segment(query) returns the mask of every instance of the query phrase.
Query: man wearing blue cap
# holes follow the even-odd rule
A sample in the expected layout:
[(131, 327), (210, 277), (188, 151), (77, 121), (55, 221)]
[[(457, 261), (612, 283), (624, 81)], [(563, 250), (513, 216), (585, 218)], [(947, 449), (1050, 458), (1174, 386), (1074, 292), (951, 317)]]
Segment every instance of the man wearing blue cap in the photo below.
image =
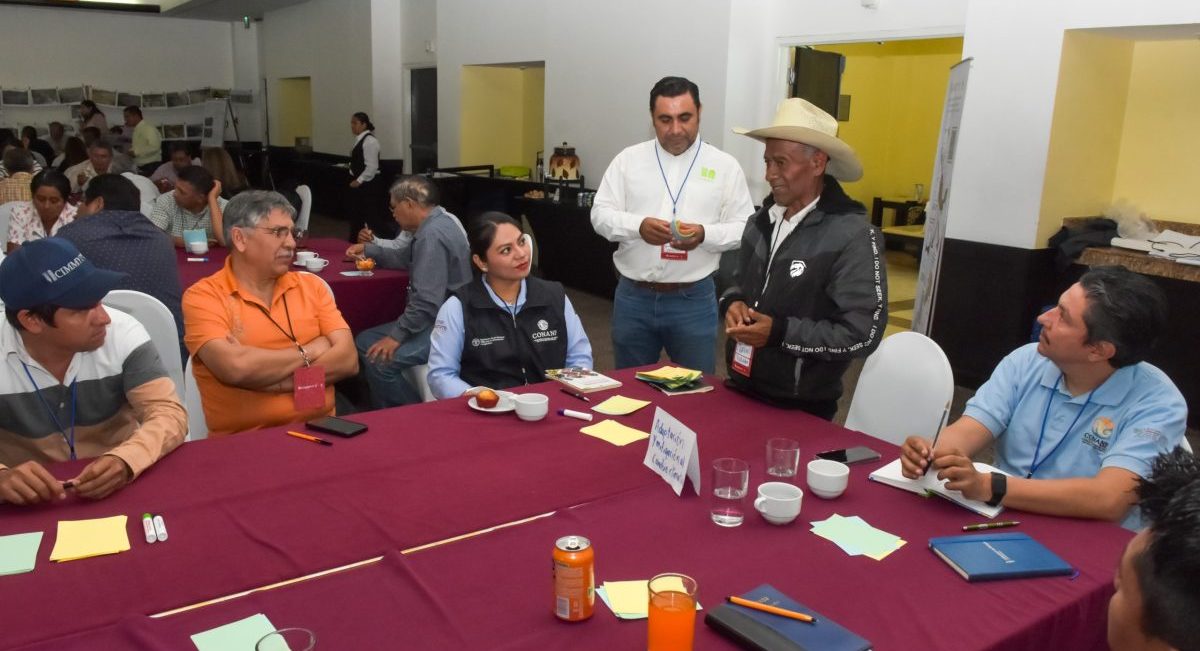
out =
[[(0, 263), (0, 300), (4, 305), (7, 322), (0, 325), (0, 349), (4, 362), (0, 372), (0, 412), (6, 415), (0, 426), (0, 501), (16, 504), (33, 504), (65, 498), (67, 489), (92, 500), (102, 498), (118, 490), (183, 441), (187, 417), (145, 328), (128, 314), (104, 309), (100, 301), (125, 275), (97, 268), (66, 239), (48, 238), (27, 243)], [(95, 458), (77, 476), (59, 480), (42, 464), (78, 458)]]

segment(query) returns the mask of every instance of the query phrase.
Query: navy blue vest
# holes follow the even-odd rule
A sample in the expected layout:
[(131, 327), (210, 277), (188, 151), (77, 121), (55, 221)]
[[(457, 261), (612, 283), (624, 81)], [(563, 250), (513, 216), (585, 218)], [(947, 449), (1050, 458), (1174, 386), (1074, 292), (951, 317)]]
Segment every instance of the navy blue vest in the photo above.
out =
[(543, 381), (545, 370), (565, 367), (567, 348), (567, 333), (564, 315), (565, 295), (561, 284), (530, 277), (526, 281), (526, 301), (522, 310), (514, 316), (509, 310), (497, 306), (483, 286), (483, 280), (479, 278), (453, 292), (463, 306), (464, 338), (460, 376), (467, 384), (501, 389)]

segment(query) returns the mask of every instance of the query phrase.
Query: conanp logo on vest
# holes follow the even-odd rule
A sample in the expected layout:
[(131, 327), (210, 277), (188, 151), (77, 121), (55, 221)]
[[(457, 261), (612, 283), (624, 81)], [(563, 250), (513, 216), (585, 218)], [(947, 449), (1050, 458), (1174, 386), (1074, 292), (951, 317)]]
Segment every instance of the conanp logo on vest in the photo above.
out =
[(550, 324), (544, 319), (539, 319), (536, 325), (539, 330), (531, 334), (531, 338), (534, 343), (549, 343), (558, 340), (557, 330), (549, 330)]

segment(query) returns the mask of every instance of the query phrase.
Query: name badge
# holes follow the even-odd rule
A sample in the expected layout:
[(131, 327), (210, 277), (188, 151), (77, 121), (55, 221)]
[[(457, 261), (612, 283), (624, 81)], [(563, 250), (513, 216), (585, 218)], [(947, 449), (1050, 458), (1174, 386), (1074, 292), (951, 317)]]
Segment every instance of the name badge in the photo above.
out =
[(753, 357), (754, 353), (754, 348), (748, 344), (737, 342), (734, 349), (731, 367), (734, 371), (747, 377), (750, 377)]
[(297, 411), (304, 411), (323, 408), (326, 402), (325, 391), (325, 375), (323, 367), (319, 365), (297, 368), (293, 375), (293, 396), (294, 406)]
[(668, 244), (663, 244), (660, 252), (661, 259), (668, 260), (686, 261), (688, 258), (688, 251), (675, 248)]

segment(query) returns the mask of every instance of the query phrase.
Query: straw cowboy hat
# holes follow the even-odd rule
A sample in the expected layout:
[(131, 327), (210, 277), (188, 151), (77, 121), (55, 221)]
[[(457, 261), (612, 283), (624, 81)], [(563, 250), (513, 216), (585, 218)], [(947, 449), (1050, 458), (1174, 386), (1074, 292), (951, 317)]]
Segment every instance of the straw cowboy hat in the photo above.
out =
[(734, 133), (748, 136), (757, 140), (776, 139), (798, 142), (812, 146), (826, 153), (829, 158), (827, 172), (838, 180), (850, 182), (860, 179), (863, 173), (863, 168), (852, 148), (837, 137), (837, 122), (835, 118), (806, 100), (799, 98), (789, 98), (780, 103), (771, 126), (752, 130), (741, 128), (733, 129)]

